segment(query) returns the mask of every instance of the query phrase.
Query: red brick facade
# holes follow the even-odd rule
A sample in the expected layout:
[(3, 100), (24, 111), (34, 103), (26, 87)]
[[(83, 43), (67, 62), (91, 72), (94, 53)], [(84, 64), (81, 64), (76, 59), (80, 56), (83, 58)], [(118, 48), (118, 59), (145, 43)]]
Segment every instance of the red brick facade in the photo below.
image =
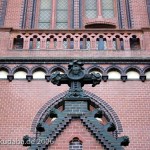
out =
[[(122, 135), (128, 135), (131, 140), (131, 145), (125, 149), (133, 150), (134, 149), (138, 150), (143, 148), (147, 150), (150, 148), (148, 139), (149, 137), (149, 101), (149, 81), (143, 83), (139, 81), (132, 81), (124, 83), (120, 81), (110, 81), (106, 83), (102, 82), (97, 88), (91, 89), (91, 86), (86, 86), (85, 89), (95, 94), (107, 102), (115, 111), (119, 117), (120, 120), (123, 127), (123, 131)], [(32, 81), (30, 84), (26, 81), (13, 81), (11, 84), (7, 81), (0, 81), (1, 87), (1, 134), (1, 139), (5, 139), (8, 140), (13, 139), (17, 139), (21, 140), (23, 135), (29, 134), (29, 135), (33, 136), (33, 133), (31, 131), (31, 127), (33, 119), (41, 107), (49, 100), (58, 94), (57, 90), (60, 93), (69, 89), (65, 86), (61, 87), (57, 87), (43, 81)], [(75, 135), (76, 138), (77, 134), (81, 135), (78, 137), (83, 143), (86, 142), (85, 137), (90, 139), (93, 137), (89, 135), (88, 131), (83, 127), (78, 122), (69, 125), (67, 129), (58, 137), (58, 141), (52, 146), (52, 150), (57, 144), (59, 147), (68, 146), (70, 141), (74, 134), (73, 126), (76, 126), (76, 123), (80, 127)], [(26, 149), (21, 145), (1, 145), (1, 149), (19, 149), (17, 150)], [(93, 138), (93, 145), (97, 146), (95, 139)], [(64, 144), (60, 144), (57, 142), (64, 140)], [(79, 134), (82, 129), (85, 133)], [(139, 144), (136, 142), (139, 141)]]
[[(0, 29), (0, 78), (1, 76), (1, 71), (7, 72), (7, 79), (0, 79), (0, 150), (24, 150), (29, 149), (21, 144), (9, 144), (10, 140), (21, 142), (24, 135), (28, 135), (32, 137), (36, 137), (36, 126), (41, 117), (44, 113), (45, 109), (53, 102), (57, 103), (57, 96), (69, 89), (66, 85), (59, 87), (51, 84), (48, 78), (40, 80), (41, 79), (31, 79), (37, 71), (42, 71), (48, 77), (56, 70), (66, 72), (68, 63), (74, 59), (78, 59), (85, 63), (86, 72), (99, 71), (102, 75), (102, 80), (101, 84), (95, 87), (84, 85), (84, 89), (91, 94), (91, 98), (95, 96), (95, 105), (102, 106), (106, 114), (110, 115), (110, 120), (117, 126), (118, 137), (126, 135), (130, 137), (130, 142), (129, 146), (125, 147), (125, 150), (150, 150), (150, 145), (149, 141), (150, 137), (150, 110), (150, 93), (150, 79), (147, 73), (150, 72), (150, 27), (147, 8), (147, 4), (145, 0), (138, 1), (136, 0), (114, 0), (114, 18), (106, 19), (101, 16), (101, 8), (98, 9), (98, 17), (93, 19), (86, 19), (84, 5), (82, 5), (82, 27), (79, 29), (79, 15), (78, 0), (75, 1), (74, 22), (74, 30), (71, 26), (72, 14), (68, 15), (69, 20), (68, 25), (69, 29), (60, 30), (56, 28), (56, 1), (52, 0), (52, 20), (50, 29), (38, 29), (40, 1), (20, 0), (7, 0), (7, 5), (3, 5), (5, 0), (0, 0), (0, 18), (3, 22)], [(66, 128), (56, 139), (52, 145), (47, 149), (52, 150), (69, 150), (69, 144), (74, 138), (78, 138), (82, 142), (83, 150), (104, 150), (103, 145), (97, 141), (94, 137), (79, 120), (73, 120)], [(106, 43), (107, 50), (99, 50), (97, 44), (99, 38), (103, 38)], [(24, 71), (27, 75), (26, 79), (13, 79), (15, 75), (18, 71)], [(108, 79), (110, 71), (117, 71), (120, 75), (120, 79)], [(86, 25), (97, 25), (111, 26), (111, 28), (94, 28), (86, 29)], [(138, 79), (129, 79), (129, 72), (135, 71), (139, 76)], [(138, 47), (132, 47), (131, 40), (135, 37), (139, 40)], [(17, 48), (16, 39), (24, 39), (21, 48)], [(121, 16), (121, 25), (119, 22), (119, 13)], [(88, 48), (85, 45), (90, 42), (90, 48)], [(97, 0), (97, 4), (101, 4), (101, 0)], [(120, 12), (118, 12), (118, 6), (120, 3)], [(123, 49), (121, 49), (121, 43), (123, 40)], [(83, 44), (86, 48), (81, 48), (81, 43)], [(40, 47), (36, 46), (39, 40)], [(72, 49), (71, 46), (73, 40), (74, 45)], [(116, 40), (116, 47), (113, 45)], [(82, 4), (84, 4), (85, 0), (82, 0)], [(72, 6), (71, 1), (68, 6)], [(94, 105), (90, 107), (94, 110)], [(67, 46), (64, 45), (67, 40)], [(31, 49), (31, 42), (33, 46)], [(130, 12), (127, 11), (129, 8)], [(129, 7), (127, 2), (129, 2)]]

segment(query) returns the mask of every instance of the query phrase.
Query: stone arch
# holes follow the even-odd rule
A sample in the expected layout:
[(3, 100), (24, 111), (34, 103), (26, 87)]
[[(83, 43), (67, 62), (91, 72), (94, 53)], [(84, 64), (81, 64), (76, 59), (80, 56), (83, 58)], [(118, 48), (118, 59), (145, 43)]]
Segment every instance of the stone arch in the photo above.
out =
[(142, 71), (139, 67), (135, 66), (128, 66), (128, 68), (127, 66), (124, 70), (125, 75), (128, 71), (133, 70), (139, 73), (140, 76), (142, 73)]
[(29, 73), (30, 72), (28, 67), (24, 66), (18, 66), (14, 68), (13, 67), (12, 74), (15, 74), (16, 72), (21, 70), (26, 72), (28, 75)]
[(0, 70), (4, 70), (9, 73), (7, 74), (11, 74), (12, 72), (12, 71), (8, 66), (2, 65), (1, 67), (0, 65)]
[(47, 75), (48, 71), (47, 68), (43, 66), (39, 66), (41, 65), (37, 66), (36, 66), (31, 69), (31, 71), (32, 75), (35, 71), (39, 70), (44, 71)]
[(107, 68), (106, 71), (107, 75), (110, 71), (114, 70), (118, 71), (120, 74), (124, 74), (123, 73), (122, 67), (121, 69), (119, 66), (111, 66)]
[(145, 67), (142, 71), (144, 77), (145, 75), (146, 79), (148, 79), (149, 81), (150, 77), (150, 66)]
[(144, 75), (147, 71), (150, 71), (150, 66), (146, 66), (143, 70)]
[(96, 66), (92, 66), (87, 69), (87, 73), (92, 72), (90, 71), (96, 70), (102, 73), (103, 74), (104, 73), (104, 69), (102, 67)]
[(57, 66), (53, 66), (53, 67), (49, 69), (49, 73), (51, 74), (52, 72), (56, 70), (60, 71), (61, 69), (65, 74), (66, 72), (66, 68), (62, 66), (58, 65)]
[(9, 74), (11, 73), (11, 71), (9, 67), (5, 66), (0, 66), (0, 79), (7, 79)]
[[(101, 109), (105, 114), (105, 116), (108, 120), (109, 121), (114, 123), (116, 127), (116, 132), (115, 130), (114, 135), (117, 137), (122, 131), (123, 133), (123, 129), (121, 123), (121, 122), (118, 116), (111, 106), (106, 102), (99, 97), (92, 93), (88, 91), (85, 91), (85, 94), (89, 96), (91, 99), (90, 104), (95, 106), (95, 108), (101, 108)], [(33, 120), (31, 127), (31, 132), (36, 133), (36, 127), (38, 123), (46, 117), (47, 113), (48, 112), (54, 107), (58, 108), (62, 105), (63, 101), (62, 98), (66, 95), (67, 91), (62, 93), (61, 93), (55, 97), (50, 100), (42, 106), (42, 108), (38, 111)]]

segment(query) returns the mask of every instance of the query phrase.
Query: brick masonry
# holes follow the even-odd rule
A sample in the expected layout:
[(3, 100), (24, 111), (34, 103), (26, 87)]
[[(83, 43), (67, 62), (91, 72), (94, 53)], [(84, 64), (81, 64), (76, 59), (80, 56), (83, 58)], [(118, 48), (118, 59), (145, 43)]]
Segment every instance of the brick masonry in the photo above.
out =
[[(67, 86), (63, 86), (59, 87), (55, 86), (50, 83), (48, 83), (39, 80), (30, 82), (24, 81), (15, 80), (10, 83), (8, 81), (0, 80), (0, 85), (4, 85), (0, 87), (1, 100), (0, 98), (1, 103), (0, 116), (1, 120), (0, 137), (2, 139), (16, 139), (16, 138), (21, 140), (24, 135), (28, 134), (33, 137), (33, 132), (30, 132), (32, 122), (35, 116), (38, 111), (47, 101), (51, 99), (55, 96), (67, 90), (68, 88)], [(124, 83), (120, 81), (110, 81), (106, 83), (103, 82), (95, 88), (91, 88), (90, 86), (85, 86), (85, 89), (95, 94), (104, 100), (115, 110), (121, 121), (123, 128), (123, 134), (118, 136), (124, 135), (128, 135), (131, 140), (131, 145), (125, 149), (130, 150), (140, 150), (144, 148), (145, 150), (149, 150), (150, 145), (148, 140), (149, 138), (149, 131), (150, 129), (148, 125), (149, 123), (149, 114), (150, 116), (149, 107), (149, 92), (150, 84), (148, 80), (144, 83), (138, 81), (132, 81)], [(14, 149), (19, 150), (26, 149), (19, 145), (0, 145), (0, 149)], [(64, 133), (71, 130), (69, 128), (63, 131)], [(58, 136), (58, 141), (62, 137)], [(85, 127), (82, 127), (83, 129), (85, 132)], [(62, 136), (65, 137), (65, 136), (62, 132)], [(84, 139), (79, 137), (80, 140)], [(89, 134), (87, 131), (85, 134)], [(67, 136), (68, 139), (68, 133)]]
[(144, 0), (139, 1), (139, 2), (138, 4), (137, 0), (132, 0), (131, 4), (132, 10), (133, 24), (133, 28), (147, 27), (149, 26), (149, 22), (148, 18), (147, 11), (146, 1)]
[(23, 0), (9, 0), (7, 4), (7, 7), (5, 19), (4, 27), (11, 27), (20, 29), (21, 27), (20, 21), (22, 13), (22, 8)]
[[(82, 148), (83, 146), (83, 150), (85, 149), (86, 150), (103, 150), (103, 149), (99, 143), (93, 138), (89, 132), (88, 133), (85, 127), (84, 128), (80, 121), (76, 120), (78, 121), (72, 121), (68, 128), (64, 131), (62, 135), (59, 136), (57, 140), (49, 149), (50, 150), (55, 150), (55, 149), (59, 150), (63, 149), (65, 150), (69, 150), (69, 149), (69, 143), (74, 139), (72, 138), (78, 137), (81, 142), (83, 143)], [(75, 147), (71, 149), (70, 150), (82, 150), (76, 147), (78, 146), (73, 146)], [(66, 138), (64, 140), (64, 136), (68, 138)]]
[[(110, 66), (114, 66), (117, 64), (112, 60), (121, 59), (129, 59), (124, 62), (117, 62), (118, 66), (124, 68), (128, 66), (136, 65), (140, 68), (149, 67), (150, 61), (150, 32), (146, 4), (145, 0), (138, 1), (136, 0), (130, 0), (131, 18), (133, 29), (140, 29), (145, 27), (149, 27), (146, 29), (142, 29), (144, 44), (143, 50), (135, 50), (116, 51), (110, 50), (106, 51), (86, 50), (31, 50), (33, 51), (25, 50), (14, 50), (10, 48), (13, 41), (10, 42), (13, 30), (10, 28), (16, 29), (21, 29), (23, 17), (22, 15), (24, 0), (8, 0), (4, 24), (3, 29), (0, 29), (0, 66), (5, 65), (11, 68), (10, 74), (19, 66), (25, 62), (28, 63), (27, 67), (33, 71), (37, 65), (43, 64), (47, 69), (58, 65), (62, 65), (64, 60), (69, 63), (73, 59), (91, 60), (93, 67), (97, 65), (97, 59), (104, 68), (108, 68)], [(35, 136), (34, 132), (32, 132), (33, 122), (40, 109), (56, 96), (68, 90), (68, 87), (64, 85), (60, 87), (55, 86), (43, 80), (33, 80), (32, 82), (28, 82), (25, 80), (14, 80), (10, 82), (7, 80), (0, 80), (0, 142), (8, 142), (11, 140), (17, 140), (21, 141), (24, 135)], [(129, 135), (131, 143), (125, 150), (150, 150), (150, 141), (149, 143), (150, 135), (150, 118), (149, 120), (150, 112), (149, 110), (150, 106), (150, 100), (149, 102), (150, 94), (150, 81), (146, 80), (145, 82), (137, 81), (132, 81), (124, 82), (115, 80), (115, 81), (102, 82), (101, 84), (94, 88), (90, 86), (85, 86), (84, 89), (96, 95), (109, 104), (116, 113), (121, 123), (123, 131), (119, 136)], [(79, 120), (73, 120), (64, 132), (59, 136), (55, 142), (49, 149), (52, 150), (65, 150), (69, 148), (69, 144), (76, 136), (82, 143), (84, 150), (97, 150), (95, 149), (103, 150), (102, 147), (81, 123)], [(6, 145), (0, 144), (0, 150), (25, 150), (28, 149), (20, 144), (15, 145)], [(121, 0), (121, 11), (124, 29), (123, 32), (128, 28), (125, 4), (125, 0)], [(26, 27), (29, 27), (31, 24), (32, 8), (28, 7), (27, 14)], [(37, 6), (35, 22), (35, 28), (37, 27), (39, 2)], [(55, 29), (55, 16), (53, 16), (52, 28)], [(2, 11), (2, 0), (0, 0), (0, 14)], [(45, 64), (47, 60), (52, 62), (52, 64)], [(20, 61), (16, 60), (8, 62), (11, 59), (20, 59)], [(38, 61), (42, 59), (46, 60), (41, 63)], [(57, 4), (53, 0), (53, 7)], [(108, 64), (108, 60), (111, 60), (112, 64)], [(31, 60), (36, 60), (36, 61), (32, 64)], [(17, 30), (16, 33), (23, 32), (18, 30)], [(40, 114), (37, 119), (38, 120), (42, 114)], [(33, 4), (29, 3), (29, 7)], [(38, 34), (38, 30), (34, 32)], [(90, 66), (88, 63), (87, 68)], [(63, 66), (67, 67), (66, 64)]]
[[(133, 28), (137, 28), (148, 27), (149, 25), (148, 15), (147, 10), (146, 1), (144, 0), (140, 1), (134, 0), (130, 1), (129, 0), (131, 12), (131, 16)], [(20, 30), (21, 26), (21, 23), (23, 12), (22, 13), (23, 9), (24, 0), (9, 0), (7, 6), (5, 21), (4, 27), (8, 27), (19, 28)], [(125, 3), (121, 1), (121, 9), (123, 17), (123, 22), (125, 22), (126, 16)], [(30, 5), (32, 3), (29, 3), (29, 7), (27, 11), (28, 11), (29, 16), (26, 17), (30, 19), (27, 19), (27, 28), (30, 21), (31, 23), (31, 15), (32, 11)], [(126, 28), (127, 28), (126, 24), (125, 27)], [(117, 10), (118, 9), (114, 10), (117, 11)], [(84, 17), (83, 20), (85, 20)], [(115, 18), (116, 20), (118, 19), (116, 18)], [(34, 26), (37, 27), (37, 25)], [(116, 5), (115, 7), (117, 8)]]

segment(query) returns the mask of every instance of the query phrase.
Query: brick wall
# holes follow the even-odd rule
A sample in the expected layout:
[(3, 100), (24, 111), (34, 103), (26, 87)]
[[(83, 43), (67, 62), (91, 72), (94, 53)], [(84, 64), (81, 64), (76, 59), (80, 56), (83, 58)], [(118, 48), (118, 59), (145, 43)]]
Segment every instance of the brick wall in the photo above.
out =
[[(33, 133), (30, 132), (33, 119), (40, 108), (49, 100), (60, 93), (67, 90), (69, 87), (65, 86), (58, 87), (44, 81), (35, 80), (30, 83), (24, 80), (20, 81), (19, 80), (15, 80), (11, 82), (0, 80), (0, 93), (1, 97), (0, 101), (1, 105), (0, 114), (0, 120), (1, 124), (0, 133), (0, 139), (16, 139), (16, 138), (21, 140), (23, 136), (27, 134), (33, 137)], [(91, 86), (85, 86), (84, 90), (85, 89), (97, 95), (107, 102), (114, 110), (116, 112), (120, 119), (123, 127), (123, 131), (122, 135), (129, 135), (131, 142), (130, 146), (125, 149), (129, 150), (139, 150), (143, 149), (145, 150), (149, 150), (150, 145), (148, 139), (150, 138), (149, 133), (150, 128), (149, 125), (149, 118), (150, 114), (149, 109), (150, 105), (149, 98), (150, 80), (143, 83), (140, 81), (129, 81), (124, 83), (121, 81), (109, 81), (105, 83), (103, 82), (95, 88), (91, 88)], [(81, 123), (77, 121), (73, 121), (70, 125), (58, 138), (55, 143), (52, 147), (60, 146), (62, 145), (58, 143), (63, 141), (62, 138), (64, 138), (64, 143), (67, 146), (66, 140), (70, 132), (75, 133), (76, 131), (71, 131), (74, 126), (79, 126), (84, 133), (78, 137), (84, 144), (84, 140), (86, 141), (85, 135), (95, 144), (97, 145), (95, 139), (91, 137), (86, 129), (80, 125)], [(11, 149), (19, 150), (28, 149), (18, 145), (0, 145), (0, 149), (6, 150)], [(71, 141), (74, 137), (73, 137), (67, 141)], [(79, 131), (77, 134), (79, 135)]]
[(132, 0), (131, 3), (131, 11), (133, 19), (132, 22), (133, 20), (133, 28), (135, 28), (148, 27), (149, 25), (148, 15), (147, 11), (146, 0), (142, 0), (138, 1), (136, 0)]
[[(106, 59), (115, 58), (130, 58), (132, 61), (133, 59), (133, 57), (138, 58), (148, 58), (149, 54), (150, 56), (150, 51), (144, 51), (140, 50), (130, 51), (132, 50), (123, 51), (119, 50), (119, 51), (110, 50), (106, 51), (90, 50), (89, 51), (85, 50), (47, 50), (42, 51), (38, 50), (23, 50), (25, 51), (17, 50), (5, 50), (5, 49), (0, 51), (0, 57), (5, 57), (5, 58), (9, 57), (24, 58), (29, 58), (31, 59), (36, 58), (38, 59), (43, 57), (46, 59), (56, 59), (60, 60), (61, 58), (66, 59), (87, 59), (87, 58), (91, 59), (98, 58), (96, 59), (108, 58)], [(149, 43), (147, 43), (147, 46), (149, 46)], [(4, 44), (3, 42), (2, 44)], [(149, 38), (149, 35), (148, 36)]]
[(10, 33), (8, 32), (0, 32), (0, 53), (3, 52), (1, 53), (6, 52), (7, 49), (8, 51), (9, 45), (9, 41)]
[(23, 1), (24, 0), (9, 0), (7, 4), (7, 7), (5, 19), (4, 27), (9, 27), (18, 28), (16, 29), (21, 28), (21, 24), (20, 20), (21, 21), (20, 19), (22, 18), (21, 15), (22, 17), (22, 13), (23, 5), (22, 7)]
[[(8, 27), (19, 28), (21, 27), (22, 20), (23, 8), (24, 0), (9, 0), (7, 6), (5, 22), (4, 27)], [(133, 0), (129, 3), (131, 3), (131, 17), (133, 17), (132, 22), (133, 20), (133, 28), (149, 27), (149, 23), (147, 11), (146, 0), (136, 1), (138, 0)], [(32, 5), (30, 1), (29, 1), (28, 5), (27, 14), (27, 28), (29, 27), (30, 29), (31, 17), (32, 10), (31, 7)], [(123, 7), (124, 12), (123, 16), (123, 21), (125, 21), (124, 19), (126, 19), (125, 6), (124, 2), (122, 3), (124, 8)], [(126, 25), (125, 26), (126, 28)]]
[[(69, 143), (74, 139), (72, 138), (78, 137), (79, 139), (83, 144), (82, 143), (83, 149), (84, 150), (103, 150), (103, 149), (97, 140), (93, 138), (93, 137), (81, 123), (81, 121), (75, 120), (77, 121), (72, 121), (71, 123), (63, 133), (57, 138), (56, 142), (54, 142), (54, 144), (48, 149), (51, 150), (69, 150)], [(70, 149), (73, 150), (79, 150), (76, 148), (74, 149)]]

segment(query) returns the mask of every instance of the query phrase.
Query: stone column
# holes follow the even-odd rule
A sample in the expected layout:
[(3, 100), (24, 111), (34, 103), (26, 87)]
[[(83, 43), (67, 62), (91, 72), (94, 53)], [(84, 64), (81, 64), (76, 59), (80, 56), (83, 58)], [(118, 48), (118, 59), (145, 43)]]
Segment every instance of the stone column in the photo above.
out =
[(131, 49), (130, 46), (130, 40), (129, 39), (125, 39), (124, 42), (124, 49), (126, 50), (130, 50)]
[(74, 0), (74, 15), (73, 13), (74, 21), (74, 27), (75, 29), (79, 28), (79, 14), (80, 10), (78, 9), (80, 9), (79, 4), (79, 0)]
[(24, 39), (23, 49), (25, 49), (29, 50), (29, 49), (30, 45), (29, 47), (30, 43), (30, 39)]
[(51, 27), (53, 29), (55, 29), (56, 23), (56, 0), (52, 0), (52, 8), (51, 6), (52, 10), (51, 14), (52, 13)]
[(46, 39), (42, 39), (41, 42), (41, 49), (46, 49)]
[(79, 50), (80, 48), (80, 40), (78, 39), (74, 39), (74, 48), (75, 50)]
[(97, 0), (97, 6), (98, 14), (98, 18), (102, 18), (102, 4), (101, 0)]

